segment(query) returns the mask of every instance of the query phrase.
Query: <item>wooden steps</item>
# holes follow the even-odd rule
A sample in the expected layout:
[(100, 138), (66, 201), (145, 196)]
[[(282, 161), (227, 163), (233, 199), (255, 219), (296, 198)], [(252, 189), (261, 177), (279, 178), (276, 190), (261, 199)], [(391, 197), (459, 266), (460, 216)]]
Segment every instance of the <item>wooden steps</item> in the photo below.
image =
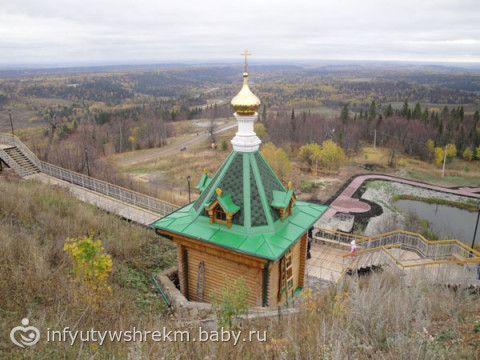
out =
[(14, 161), (16, 165), (15, 169), (20, 176), (26, 176), (41, 172), (40, 171), (37, 166), (32, 163), (17, 147), (11, 147), (3, 149), (6, 154)]

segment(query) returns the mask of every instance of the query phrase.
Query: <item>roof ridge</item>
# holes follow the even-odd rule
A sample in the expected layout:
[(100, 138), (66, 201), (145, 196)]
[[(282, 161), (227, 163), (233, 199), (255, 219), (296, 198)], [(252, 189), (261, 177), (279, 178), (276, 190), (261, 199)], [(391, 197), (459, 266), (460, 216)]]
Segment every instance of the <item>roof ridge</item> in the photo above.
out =
[(258, 166), (256, 156), (252, 156), (251, 166), (253, 173), (255, 182), (257, 186), (257, 190), (259, 194), (262, 206), (262, 209), (265, 215), (267, 222), (268, 227), (272, 230), (274, 222), (271, 211), (269, 202), (267, 197)]
[(238, 156), (238, 152), (232, 151), (222, 164), (219, 169), (213, 177), (205, 190), (205, 195), (203, 192), (200, 196), (195, 202), (195, 206), (200, 201), (198, 208), (194, 206), (195, 214), (195, 218), (201, 215), (204, 209), (203, 204), (206, 203), (213, 194), (219, 183), (220, 183), (233, 160)]

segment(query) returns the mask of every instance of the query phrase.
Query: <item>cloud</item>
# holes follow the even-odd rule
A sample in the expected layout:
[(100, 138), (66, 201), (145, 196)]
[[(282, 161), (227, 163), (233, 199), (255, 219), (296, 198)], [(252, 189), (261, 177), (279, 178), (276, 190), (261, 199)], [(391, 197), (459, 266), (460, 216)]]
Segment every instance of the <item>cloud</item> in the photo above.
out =
[(244, 0), (240, 2), (213, 0), (184, 0), (175, 2), (163, 0), (72, 1), (68, 0), (3, 0), (0, 9), (0, 64), (13, 64), (147, 63), (157, 61), (238, 59), (242, 48), (250, 48), (257, 59), (382, 59), (452, 61), (480, 61), (480, 27), (478, 23), (480, 8), (475, 0), (405, 0), (401, 1), (377, 0), (289, 0)]

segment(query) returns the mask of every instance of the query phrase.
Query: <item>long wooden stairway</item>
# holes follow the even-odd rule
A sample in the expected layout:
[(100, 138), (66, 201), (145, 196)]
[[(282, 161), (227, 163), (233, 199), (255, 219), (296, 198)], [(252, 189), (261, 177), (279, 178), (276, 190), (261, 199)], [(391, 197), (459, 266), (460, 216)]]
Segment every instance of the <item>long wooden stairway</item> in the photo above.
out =
[(0, 158), (11, 167), (12, 167), (22, 176), (26, 176), (41, 172), (40, 171), (39, 168), (29, 159), (16, 147), (3, 148), (3, 157), (0, 152)]

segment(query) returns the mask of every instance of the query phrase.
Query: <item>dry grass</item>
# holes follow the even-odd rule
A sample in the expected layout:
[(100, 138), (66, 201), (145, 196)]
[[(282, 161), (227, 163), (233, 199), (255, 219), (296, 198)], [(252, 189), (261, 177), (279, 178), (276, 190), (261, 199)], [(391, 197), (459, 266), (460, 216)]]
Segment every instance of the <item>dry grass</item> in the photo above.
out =
[[(445, 177), (442, 177), (441, 169), (437, 167), (432, 163), (427, 162), (402, 154), (397, 156), (397, 169), (403, 172), (403, 175), (418, 180), (445, 186), (478, 186), (480, 177), (480, 161), (465, 161), (461, 159), (455, 159), (446, 165)], [(394, 170), (388, 168), (389, 156), (389, 149), (380, 147), (374, 148), (370, 146), (364, 146), (361, 151), (350, 159), (351, 164), (362, 166), (366, 164), (372, 164), (383, 167), (385, 171), (389, 172)]]
[[(149, 276), (175, 263), (175, 250), (170, 242), (155, 235), (153, 231), (128, 223), (115, 216), (106, 213), (92, 206), (80, 202), (59, 188), (51, 188), (37, 183), (0, 178), (0, 291), (0, 325), (2, 334), (8, 334), (9, 329), (18, 324), (21, 318), (28, 317), (41, 328), (63, 324), (70, 326), (77, 324), (82, 327), (114, 326), (119, 327), (126, 322), (138, 321), (163, 316), (164, 308), (160, 300), (150, 290)], [(81, 290), (70, 278), (71, 265), (63, 249), (64, 240), (68, 237), (74, 237), (91, 234), (102, 241), (108, 253), (113, 256), (114, 264), (111, 280), (112, 294), (106, 296), (100, 309), (79, 302), (76, 295)], [(25, 358), (41, 358), (50, 359), (63, 358), (63, 349), (56, 350), (40, 346), (37, 352), (17, 353), (3, 335), (0, 341), (0, 358), (14, 358), (18, 355), (30, 354)]]

